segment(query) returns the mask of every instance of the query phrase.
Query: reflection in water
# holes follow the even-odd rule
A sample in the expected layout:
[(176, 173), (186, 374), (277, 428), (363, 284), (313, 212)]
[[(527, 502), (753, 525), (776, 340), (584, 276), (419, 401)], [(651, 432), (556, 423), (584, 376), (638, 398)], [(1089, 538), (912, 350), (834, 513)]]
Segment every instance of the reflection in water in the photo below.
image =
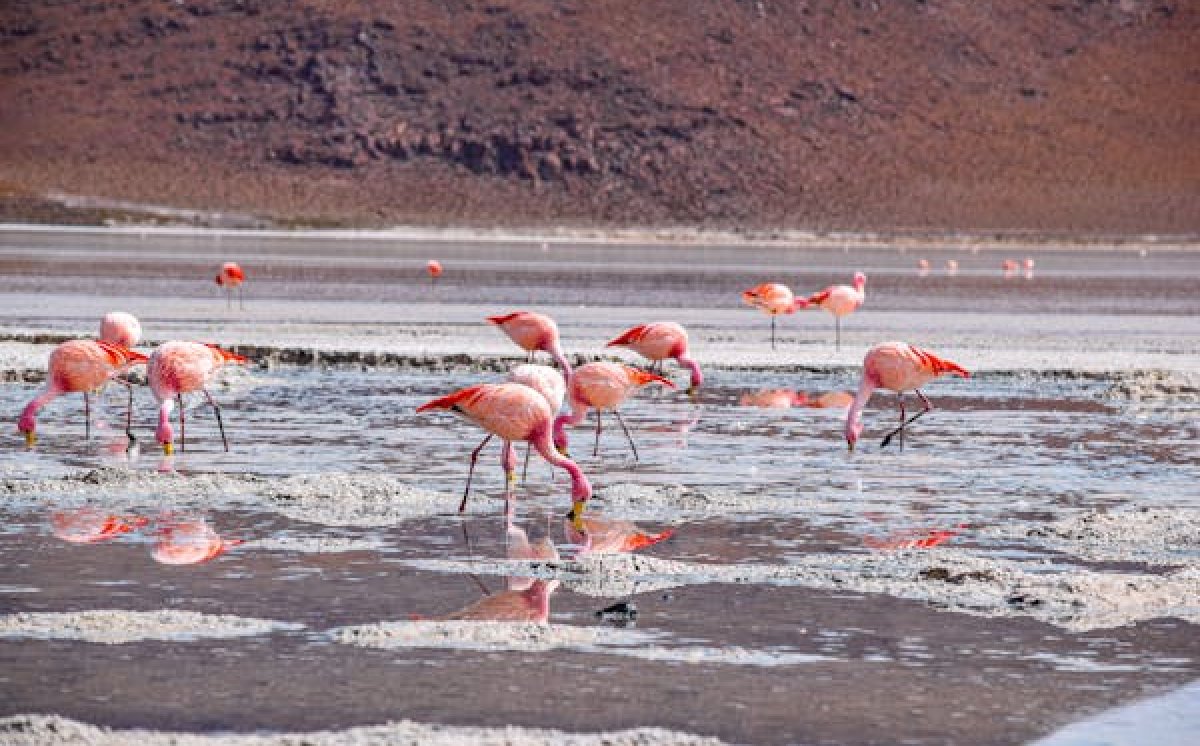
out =
[(150, 522), (146, 518), (134, 515), (116, 515), (92, 506), (82, 508), (54, 511), (50, 515), (52, 531), (55, 537), (70, 543), (83, 544), (107, 541), (136, 530)]
[[(866, 535), (863, 539), (864, 546), (874, 549), (887, 550), (928, 549), (936, 547), (959, 535), (962, 530), (968, 528), (968, 524), (963, 523), (947, 529), (931, 528), (905, 528), (887, 532), (882, 535)], [(867, 514), (867, 519), (884, 523), (890, 519), (878, 514)]]
[(853, 402), (853, 396), (848, 392), (838, 391), (819, 394), (811, 397), (806, 392), (798, 392), (788, 389), (768, 389), (744, 394), (740, 397), (739, 402), (742, 406), (747, 406), (772, 409), (785, 409), (795, 407), (824, 408), (846, 408)]
[(198, 564), (212, 560), (229, 549), (244, 542), (237, 539), (224, 539), (216, 533), (203, 516), (188, 515), (184, 516), (168, 513), (164, 513), (157, 518), (155, 532), (156, 542), (151, 552), (153, 559), (161, 564), (178, 565)]
[(549, 597), (558, 586), (559, 580), (536, 579), (525, 590), (505, 590), (487, 596), (460, 610), (444, 616), (434, 618), (440, 620), (461, 620), (547, 623), (549, 618)]
[(593, 515), (583, 519), (586, 537), (574, 527), (569, 520), (564, 520), (564, 531), (567, 541), (581, 545), (586, 538), (590, 538), (591, 542), (587, 552), (597, 554), (607, 554), (632, 552), (662, 542), (674, 535), (674, 529), (668, 529), (656, 534), (645, 533), (630, 521), (603, 518)]

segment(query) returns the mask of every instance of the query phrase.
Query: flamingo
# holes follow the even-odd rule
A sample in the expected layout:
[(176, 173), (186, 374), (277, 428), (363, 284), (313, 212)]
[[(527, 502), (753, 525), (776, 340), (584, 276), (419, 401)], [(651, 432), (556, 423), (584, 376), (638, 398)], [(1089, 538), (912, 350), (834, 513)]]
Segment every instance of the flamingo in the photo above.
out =
[(431, 285), (436, 285), (437, 280), (443, 273), (443, 268), (440, 262), (436, 260), (429, 260), (426, 265), (426, 269), (431, 281)]
[(639, 457), (633, 439), (617, 408), (638, 388), (653, 383), (659, 383), (670, 388), (676, 388), (672, 382), (660, 376), (621, 363), (603, 362), (593, 362), (581, 366), (569, 380), (567, 390), (571, 411), (558, 417), (554, 422), (554, 443), (560, 452), (566, 453), (568, 441), (565, 429), (566, 423), (575, 426), (583, 421), (589, 408), (596, 409), (597, 426), (593, 456), (597, 455), (601, 428), (601, 411), (612, 411), (616, 416), (630, 443), (636, 461)]
[[(85, 409), (85, 438), (90, 439), (90, 392), (99, 390), (110, 380), (114, 379), (133, 365), (147, 360), (146, 356), (118, 345), (103, 341), (81, 340), (70, 340), (59, 345), (50, 353), (46, 386), (24, 409), (18, 421), (18, 431), (24, 434), (27, 446), (32, 447), (36, 441), (36, 415), (49, 402), (66, 393), (79, 392), (83, 394)], [(134, 440), (131, 431), (131, 395), (126, 432), (130, 440)]]
[(101, 321), (99, 339), (126, 348), (132, 348), (138, 345), (142, 337), (142, 329), (139, 320), (131, 314), (119, 311), (114, 311), (105, 315)]
[(519, 311), (508, 314), (486, 317), (488, 322), (501, 328), (507, 336), (528, 353), (528, 361), (532, 362), (534, 351), (541, 350), (549, 353), (562, 368), (563, 376), (568, 379), (572, 376), (572, 368), (562, 350), (557, 324), (548, 316), (536, 312)]
[(866, 275), (861, 272), (856, 272), (853, 278), (852, 285), (832, 285), (798, 302), (800, 308), (818, 307), (830, 312), (835, 317), (835, 349), (840, 350), (840, 322), (841, 318), (857, 310), (865, 302), (865, 293)]
[(221, 267), (215, 279), (216, 284), (226, 288), (228, 307), (232, 307), (233, 292), (236, 287), (239, 301), (239, 307), (244, 310), (244, 298), (242, 293), (241, 286), (245, 279), (245, 275), (240, 265), (234, 262), (226, 262)]
[[(533, 389), (544, 397), (555, 416), (561, 409), (565, 396), (566, 384), (562, 375), (552, 367), (528, 363), (519, 365), (511, 370), (507, 377), (507, 381), (524, 385)], [(478, 455), (494, 435), (490, 432), (471, 454), (467, 483), (467, 490), (464, 494), (463, 509), (464, 507)], [(522, 476), (523, 481), (527, 473), (530, 448), (527, 445)], [(515, 472), (507, 475), (508, 479), (515, 479)]]
[(787, 389), (768, 389), (745, 393), (739, 399), (739, 405), (744, 406), (768, 409), (787, 409), (792, 407), (807, 406), (808, 402), (807, 394)]
[(185, 420), (182, 395), (200, 390), (214, 410), (220, 430), (225, 451), (229, 450), (219, 406), (206, 387), (220, 368), (229, 363), (245, 364), (248, 359), (214, 345), (180, 341), (169, 341), (155, 349), (148, 361), (148, 383), (159, 404), (159, 419), (155, 439), (161, 444), (166, 455), (173, 454), (173, 432), (170, 422), (170, 413), (178, 399), (181, 447), (186, 449)]
[[(884, 437), (880, 447), (886, 447), (894, 436), (899, 434), (902, 449), (904, 428), (933, 408), (919, 387), (945, 373), (969, 378), (969, 372), (958, 364), (941, 358), (929, 352), (902, 342), (887, 342), (871, 348), (864, 358), (862, 379), (857, 393), (848, 411), (845, 426), (845, 436), (849, 449), (853, 450), (863, 428), (861, 413), (875, 388), (884, 388), (897, 392), (900, 403), (900, 425)], [(915, 391), (925, 409), (905, 420), (904, 392)]]
[(959, 267), (958, 261), (954, 259), (947, 259), (945, 263), (945, 269), (947, 274), (952, 276), (957, 274)]
[(771, 318), (771, 342), (772, 350), (776, 349), (776, 316), (782, 314), (793, 314), (799, 307), (792, 291), (788, 286), (777, 283), (765, 283), (742, 292), (742, 298), (744, 302), (769, 314)]
[(668, 358), (674, 358), (680, 365), (689, 369), (691, 374), (691, 381), (688, 394), (694, 397), (704, 380), (700, 367), (696, 361), (689, 356), (689, 344), (688, 335), (684, 327), (675, 322), (666, 321), (634, 326), (607, 343), (605, 347), (623, 346), (633, 350), (654, 363), (662, 365), (662, 361)]
[(1018, 262), (1013, 259), (1005, 259), (1001, 265), (1004, 277), (1008, 278), (1014, 276), (1018, 269)]
[[(512, 486), (515, 480), (515, 450), (511, 444), (515, 441), (526, 441), (548, 462), (567, 471), (572, 480), (572, 507), (570, 515), (580, 526), (586, 501), (592, 496), (592, 485), (575, 462), (555, 450), (550, 435), (555, 416), (544, 396), (530, 387), (519, 383), (501, 383), (472, 386), (422, 404), (416, 409), (418, 413), (434, 409), (448, 410), (462, 415), (475, 424), (505, 441), (502, 463), (506, 473), (506, 517), (511, 525), (513, 513)], [(478, 449), (471, 454), (472, 462), (466, 490), (459, 508), (460, 513), (465, 510), (471, 473), (478, 454)]]
[(917, 264), (918, 270), (918, 275), (923, 278), (929, 274), (931, 265), (927, 259), (922, 258), (919, 259)]

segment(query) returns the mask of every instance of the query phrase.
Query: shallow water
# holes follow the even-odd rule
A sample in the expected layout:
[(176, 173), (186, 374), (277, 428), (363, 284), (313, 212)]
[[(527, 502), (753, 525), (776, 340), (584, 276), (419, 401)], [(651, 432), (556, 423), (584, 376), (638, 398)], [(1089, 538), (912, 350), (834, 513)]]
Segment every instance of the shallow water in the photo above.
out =
[[(734, 247), (635, 247), (446, 243), (431, 245), (234, 239), (0, 233), (1, 329), (16, 340), (91, 331), (98, 313), (118, 304), (141, 315), (151, 340), (180, 336), (301, 351), (323, 364), (229, 370), (216, 387), (232, 449), (226, 454), (208, 407), (189, 402), (186, 449), (165, 460), (153, 444), (154, 404), (143, 388), (135, 401), (136, 453), (126, 450), (123, 395), (109, 392), (84, 443), (80, 396), (62, 397), (41, 414), (37, 449), (25, 451), (15, 433), (0, 434), (0, 711), (0, 715), (45, 712), (103, 725), (197, 731), (338, 729), (405, 718), (430, 723), (548, 727), (577, 732), (655, 725), (738, 743), (1021, 743), (1090, 714), (1200, 677), (1200, 470), (1195, 277), (1196, 251), (1038, 251), (1035, 278), (1001, 276), (999, 251), (928, 253), (934, 272), (917, 278), (914, 253), (877, 249), (769, 250)], [(459, 387), (499, 378), (513, 351), (481, 318), (512, 303), (554, 305), (569, 350), (592, 356), (612, 334), (662, 308), (688, 325), (708, 379), (698, 403), (677, 392), (645, 391), (622, 410), (641, 455), (636, 462), (616, 421), (606, 418), (597, 457), (591, 420), (572, 431), (571, 450), (597, 487), (590, 512), (676, 535), (633, 556), (507, 562), (498, 445), (484, 449), (466, 516), (456, 511), (477, 429), (446, 414), (415, 415), (418, 404)], [(893, 396), (874, 397), (858, 453), (846, 453), (840, 409), (754, 407), (784, 389), (809, 395), (852, 390), (865, 345), (890, 337), (912, 338), (968, 364), (979, 376), (934, 382), (925, 390), (937, 408), (912, 426), (903, 450), (878, 444), (899, 416)], [(784, 271), (795, 285), (822, 285), (860, 267), (870, 273), (869, 306), (848, 320), (841, 352), (823, 314), (787, 318), (772, 353), (763, 316), (737, 307), (736, 290)], [(517, 527), (570, 553), (562, 525), (570, 483), (535, 456), (518, 494)], [(550, 582), (547, 625), (496, 625), (440, 619), (504, 596), (507, 576)], [(255, 272), (247, 311), (229, 310), (212, 292), (209, 267), (232, 252)], [(0, 362), (11, 379), (37, 371), (50, 347), (0, 342)], [(0, 384), (0, 410), (13, 419), (36, 385)], [(419, 269), (434, 250), (449, 270), (437, 288), (426, 285)], [(637, 619), (599, 618), (595, 612), (622, 600), (637, 605)], [(368, 356), (384, 351), (408, 357), (380, 368)], [(951, 254), (961, 261), (956, 278), (939, 271)], [(322, 350), (356, 363), (330, 365)]]

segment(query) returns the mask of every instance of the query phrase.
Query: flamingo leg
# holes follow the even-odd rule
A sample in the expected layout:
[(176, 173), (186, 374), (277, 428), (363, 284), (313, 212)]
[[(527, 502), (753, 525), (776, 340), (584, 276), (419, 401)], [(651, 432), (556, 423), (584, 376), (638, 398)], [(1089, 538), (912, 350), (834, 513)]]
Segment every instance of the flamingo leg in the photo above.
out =
[(523, 464), (521, 480), (522, 485), (527, 481), (527, 474), (530, 458), (531, 447), (527, 442)]
[(207, 389), (202, 389), (207, 400), (214, 410), (219, 427), (225, 451), (229, 451), (228, 443), (223, 425), (222, 417), (220, 407)]
[(640, 460), (636, 446), (632, 437), (630, 431), (624, 422), (618, 410), (613, 410), (628, 440), (634, 454), (635, 462)]
[(923, 404), (923, 409), (904, 421), (904, 413), (903, 400), (901, 400), (901, 414), (902, 422), (899, 427), (887, 434), (880, 446), (885, 448), (893, 436), (899, 433), (901, 440), (901, 448), (903, 443), (903, 430), (909, 425), (919, 418), (933, 409), (933, 405), (923, 393), (918, 390), (914, 390)]
[(239, 306), (240, 310), (244, 310), (244, 292), (240, 285), (238, 287), (238, 296)]
[(85, 409), (85, 440), (90, 441), (90, 423), (91, 419), (90, 412), (90, 398), (88, 392), (84, 391), (83, 394)]
[(180, 439), (181, 443), (180, 450), (185, 452), (186, 448), (185, 421), (184, 404), (181, 393), (180, 392), (177, 396), (179, 412), (180, 426)]
[(771, 315), (771, 346), (772, 350), (776, 350), (776, 319), (775, 315)]
[(598, 448), (601, 432), (601, 409), (595, 409), (596, 417), (596, 427), (594, 447), (593, 455), (595, 458), (598, 454)]
[(133, 388), (133, 384), (123, 378), (118, 377), (113, 379), (118, 383), (126, 387), (128, 392), (128, 399), (126, 423), (126, 434), (131, 444), (136, 442), (137, 438), (133, 435), (131, 426), (132, 420)]
[(840, 351), (840, 317), (835, 315), (835, 351)]
[(512, 527), (515, 516), (515, 501), (514, 486), (516, 481), (515, 474), (516, 451), (511, 441), (505, 441), (502, 450), (502, 463), (505, 473), (505, 507), (506, 529)]
[(479, 454), (481, 451), (491, 439), (493, 435), (489, 433), (476, 449), (472, 451), (469, 461), (469, 467), (467, 481), (462, 500), (459, 507), (459, 514), (465, 512), (468, 497), (473, 474)]

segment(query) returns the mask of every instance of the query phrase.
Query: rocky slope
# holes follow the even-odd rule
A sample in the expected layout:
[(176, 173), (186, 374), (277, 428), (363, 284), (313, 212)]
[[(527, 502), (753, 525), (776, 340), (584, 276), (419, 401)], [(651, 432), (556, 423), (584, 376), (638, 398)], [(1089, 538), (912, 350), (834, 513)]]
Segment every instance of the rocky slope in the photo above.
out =
[(263, 0), (127, 0), (109, 3), (8, 0), (0, 10), (0, 185), (10, 218), (23, 198), (53, 190), (186, 207), (248, 209), (306, 221), (543, 224), (549, 223), (895, 230), (1068, 231), (1077, 233), (1196, 232), (1200, 226), (1200, 5), (1176, 0), (1053, 0), (1010, 4), (946, 0), (786, 2), (779, 0), (410, 0), (267, 2)]

